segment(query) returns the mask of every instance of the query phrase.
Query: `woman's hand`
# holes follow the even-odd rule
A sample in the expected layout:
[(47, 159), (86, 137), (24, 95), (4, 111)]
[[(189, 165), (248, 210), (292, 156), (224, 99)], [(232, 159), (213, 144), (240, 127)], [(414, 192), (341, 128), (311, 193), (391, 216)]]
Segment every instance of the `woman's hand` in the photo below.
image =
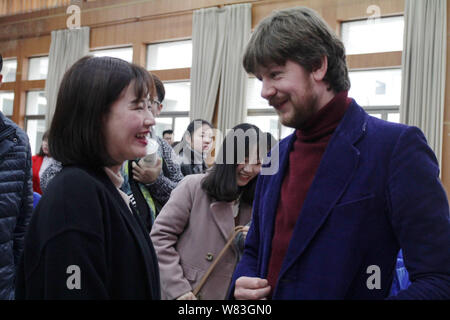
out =
[(178, 300), (197, 300), (196, 296), (191, 292), (188, 292), (186, 293), (181, 296), (176, 299)]
[(162, 168), (162, 162), (161, 158), (158, 158), (156, 165), (152, 167), (144, 166), (140, 166), (134, 162), (132, 163), (133, 171), (133, 178), (139, 182), (143, 183), (144, 184), (149, 184), (155, 182), (159, 176)]

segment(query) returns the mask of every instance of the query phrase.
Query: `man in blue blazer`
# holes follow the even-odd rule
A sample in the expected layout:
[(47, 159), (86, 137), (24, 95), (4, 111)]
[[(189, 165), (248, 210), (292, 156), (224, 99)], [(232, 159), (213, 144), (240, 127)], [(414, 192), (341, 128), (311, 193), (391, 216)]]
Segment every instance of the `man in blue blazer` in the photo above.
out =
[(450, 229), (448, 200), (440, 181), (437, 160), (421, 131), (414, 127), (391, 123), (369, 116), (354, 100), (346, 97), (350, 86), (343, 44), (314, 10), (300, 7), (276, 12), (261, 22), (251, 38), (244, 56), (244, 68), (262, 81), (262, 94), (276, 110), (282, 123), (296, 129), (295, 133), (281, 141), (272, 152), (279, 152), (279, 170), (272, 175), (261, 175), (258, 181), (253, 209), (252, 225), (248, 233), (244, 253), (233, 277), (230, 295), (237, 299), (384, 299), (390, 292), (398, 251), (402, 248), (406, 267), (412, 284), (393, 298), (408, 299), (450, 299)]

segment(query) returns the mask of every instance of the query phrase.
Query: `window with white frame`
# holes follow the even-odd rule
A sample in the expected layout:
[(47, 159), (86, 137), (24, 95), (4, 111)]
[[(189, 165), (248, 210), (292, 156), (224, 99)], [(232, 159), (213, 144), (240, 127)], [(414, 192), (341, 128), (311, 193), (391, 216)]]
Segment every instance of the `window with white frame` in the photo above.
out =
[(44, 91), (28, 91), (26, 97), (26, 106), (25, 125), (25, 129), (28, 135), (30, 143), (31, 150), (33, 155), (39, 152), (40, 146), (41, 148), (42, 137), (45, 131), (45, 115), (47, 107), (47, 102)]
[[(189, 123), (190, 99), (190, 80), (181, 80), (165, 81), (164, 85), (166, 93), (161, 114), (156, 120), (156, 124), (153, 130), (156, 135), (161, 137), (164, 130), (174, 130), (174, 141), (180, 141)], [(190, 68), (192, 63), (192, 40), (182, 40), (180, 41), (172, 41), (147, 45), (147, 55), (146, 68), (151, 72), (156, 70), (164, 72), (176, 69), (185, 68)]]
[(103, 57), (105, 56), (117, 58), (124, 60), (131, 63), (133, 59), (133, 48), (131, 47), (124, 47), (120, 48), (116, 48), (97, 50), (92, 50), (90, 53), (96, 57)]
[(147, 47), (147, 70), (164, 70), (182, 68), (190, 68), (192, 64), (192, 40), (183, 40), (181, 41), (175, 41), (153, 44), (149, 44)]
[(402, 51), (403, 45), (403, 38), (404, 16), (396, 16), (394, 17), (383, 17), (372, 19), (343, 22), (341, 26), (342, 36), (342, 40), (346, 49), (346, 55), (386, 52)]
[[(349, 75), (351, 86), (349, 91), (349, 95), (370, 114), (375, 117), (392, 122), (400, 122), (400, 115), (399, 110), (401, 95), (401, 67), (358, 69), (350, 70)], [(403, 50), (403, 40), (404, 16), (394, 16), (392, 17), (384, 17), (354, 21), (343, 22), (341, 26), (342, 38), (346, 51), (346, 55), (384, 53)]]
[(2, 82), (6, 83), (7, 82), (15, 82), (16, 80), (17, 63), (17, 59), (15, 58), (9, 58), (7, 59), (3, 59), (3, 66), (1, 72), (3, 76)]
[(10, 118), (13, 114), (14, 94), (14, 92), (2, 91), (4, 92), (0, 92), (0, 110), (5, 116)]
[(274, 109), (268, 104), (267, 100), (261, 97), (262, 83), (261, 81), (254, 77), (249, 77), (247, 84), (246, 106), (247, 110), (247, 122), (255, 125), (263, 131), (271, 133), (275, 139), (280, 140), (291, 134), (294, 130), (281, 124), (278, 116)]
[(399, 110), (401, 94), (401, 68), (392, 68), (394, 69), (350, 71), (349, 76), (351, 84), (349, 95), (370, 114), (381, 119), (393, 122), (400, 122), (400, 117)]
[(44, 56), (46, 57), (34, 57), (29, 59), (28, 72), (28, 80), (44, 80), (47, 78), (48, 68), (48, 56)]
[(162, 131), (170, 129), (174, 131), (174, 141), (180, 141), (189, 123), (190, 97), (190, 81), (178, 81), (174, 82), (164, 82), (165, 94), (162, 111), (159, 117), (156, 118), (156, 123), (153, 130), (156, 135), (162, 137)]

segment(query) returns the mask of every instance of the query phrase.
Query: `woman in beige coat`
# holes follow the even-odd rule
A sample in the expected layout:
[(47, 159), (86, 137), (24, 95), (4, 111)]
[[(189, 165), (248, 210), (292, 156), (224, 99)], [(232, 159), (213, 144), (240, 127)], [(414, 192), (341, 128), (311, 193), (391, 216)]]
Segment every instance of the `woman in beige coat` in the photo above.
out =
[(215, 164), (206, 174), (198, 174), (185, 177), (172, 192), (169, 200), (156, 219), (151, 232), (151, 236), (158, 258), (160, 271), (162, 294), (162, 299), (225, 299), (233, 272), (238, 261), (238, 251), (234, 244), (226, 252), (196, 297), (192, 293), (226, 243), (233, 231), (235, 226), (248, 224), (251, 218), (251, 208), (256, 180), (261, 168), (261, 160), (268, 150), (265, 135), (256, 126), (248, 124), (240, 124), (226, 135)]

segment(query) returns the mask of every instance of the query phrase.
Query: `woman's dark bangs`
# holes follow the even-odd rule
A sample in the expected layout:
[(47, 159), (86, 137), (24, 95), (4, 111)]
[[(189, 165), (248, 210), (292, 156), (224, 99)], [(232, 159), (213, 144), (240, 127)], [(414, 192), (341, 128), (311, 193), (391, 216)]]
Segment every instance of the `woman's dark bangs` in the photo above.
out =
[(135, 80), (134, 88), (136, 99), (140, 100), (142, 99), (146, 99), (149, 95), (151, 100), (152, 99), (153, 99), (154, 90), (153, 89), (154, 84), (151, 77), (150, 76), (147, 71), (140, 70), (140, 69), (134, 66), (133, 65), (134, 72), (136, 76), (134, 80)]

